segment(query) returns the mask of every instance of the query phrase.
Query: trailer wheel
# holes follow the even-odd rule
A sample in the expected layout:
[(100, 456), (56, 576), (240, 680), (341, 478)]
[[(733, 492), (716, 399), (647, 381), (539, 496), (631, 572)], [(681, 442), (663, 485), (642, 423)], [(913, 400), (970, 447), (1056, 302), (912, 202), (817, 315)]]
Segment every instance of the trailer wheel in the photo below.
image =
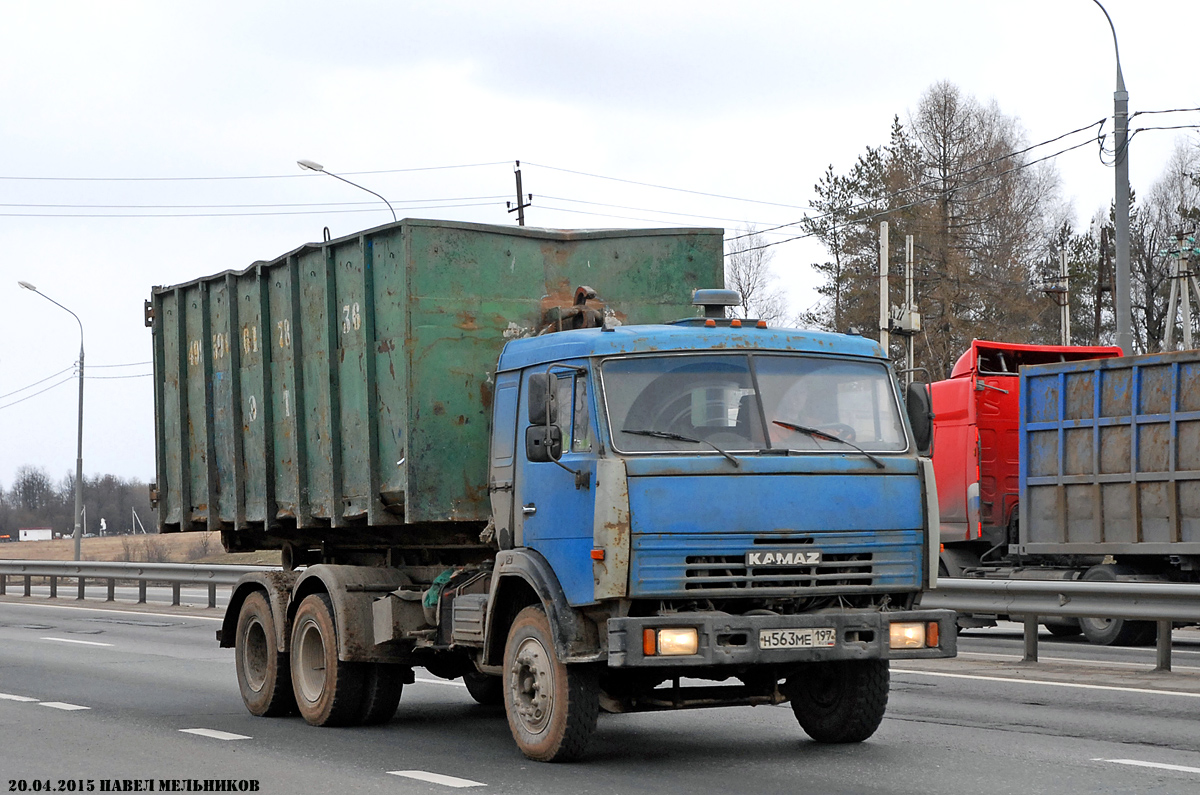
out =
[[(1156, 624), (1151, 621), (1137, 621), (1124, 619), (1080, 618), (1079, 623), (1084, 636), (1093, 644), (1107, 646), (1142, 646), (1154, 644), (1156, 636)], [(1133, 568), (1119, 564), (1102, 564), (1091, 567), (1084, 574), (1081, 580), (1098, 581), (1116, 581), (1122, 576), (1130, 576), (1138, 573)]]
[(469, 693), (478, 704), (486, 706), (500, 706), (503, 702), (503, 681), (502, 677), (488, 675), (478, 672), (469, 672), (462, 677)]
[(247, 596), (239, 611), (235, 644), (235, 663), (240, 692), (245, 705), (251, 714), (263, 717), (283, 716), (295, 710), (288, 656), (277, 649), (275, 621), (269, 602), (263, 593), (256, 591)]
[(389, 722), (395, 714), (402, 695), (403, 687), (402, 673), (406, 670), (404, 666), (384, 663), (366, 663), (365, 668), (363, 699), (361, 709), (361, 724), (366, 725), (379, 725)]
[(299, 713), (308, 723), (318, 726), (348, 725), (361, 721), (365, 674), (362, 664), (339, 661), (337, 654), (337, 637), (331, 603), (327, 595), (318, 593), (305, 597), (297, 610), (293, 623), (291, 665), (293, 688)]
[(852, 743), (864, 741), (876, 731), (885, 713), (889, 694), (889, 663), (885, 660), (853, 660), (807, 663), (788, 679), (785, 689), (790, 692), (792, 709), (801, 727), (814, 740), (821, 743)]
[(511, 732), (521, 752), (532, 760), (551, 762), (571, 760), (581, 756), (596, 725), (599, 708), (599, 686), (594, 671), (580, 666), (568, 666), (557, 659), (550, 625), (543, 608), (539, 605), (524, 608), (517, 616), (508, 634), (504, 659), (504, 703)]

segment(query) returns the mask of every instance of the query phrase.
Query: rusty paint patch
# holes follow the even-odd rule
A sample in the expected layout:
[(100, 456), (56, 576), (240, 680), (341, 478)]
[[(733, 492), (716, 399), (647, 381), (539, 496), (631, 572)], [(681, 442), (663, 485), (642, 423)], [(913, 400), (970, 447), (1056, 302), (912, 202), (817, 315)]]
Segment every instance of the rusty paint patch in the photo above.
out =
[(433, 401), (432, 408), (434, 415), (440, 416), (446, 414), (446, 410), (445, 406), (442, 402), (438, 401)]
[(458, 314), (458, 322), (454, 325), (459, 329), (471, 331), (479, 330), (481, 327), (478, 323), (474, 315), (466, 311), (460, 311)]

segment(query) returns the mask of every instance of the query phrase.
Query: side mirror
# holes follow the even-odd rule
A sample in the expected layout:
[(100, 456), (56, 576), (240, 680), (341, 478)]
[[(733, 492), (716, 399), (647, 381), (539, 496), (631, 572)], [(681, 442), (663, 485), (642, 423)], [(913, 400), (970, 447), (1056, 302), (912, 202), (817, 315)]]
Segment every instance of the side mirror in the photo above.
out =
[(552, 373), (537, 373), (529, 375), (528, 405), (528, 420), (531, 426), (545, 426), (554, 424), (558, 420), (557, 393), (557, 376)]
[(527, 459), (531, 462), (547, 462), (558, 461), (562, 454), (562, 430), (556, 425), (530, 425), (526, 430), (525, 441)]
[(915, 382), (908, 385), (906, 399), (906, 407), (909, 420), (913, 430), (919, 453), (924, 456), (931, 455), (933, 440), (933, 414), (929, 385)]

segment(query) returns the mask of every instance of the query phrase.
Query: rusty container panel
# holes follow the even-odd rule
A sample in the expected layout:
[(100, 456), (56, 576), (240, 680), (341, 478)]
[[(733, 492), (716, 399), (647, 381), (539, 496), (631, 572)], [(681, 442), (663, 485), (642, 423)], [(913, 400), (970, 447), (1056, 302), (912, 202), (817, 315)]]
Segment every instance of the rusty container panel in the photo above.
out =
[(1020, 424), (1020, 548), (1024, 554), (1126, 555), (1200, 555), (1200, 351), (1180, 352), (1024, 367), (1020, 376), (1021, 419)]
[(284, 538), (291, 532), (396, 532), (409, 523), (487, 520), (487, 450), (494, 369), (506, 340), (541, 332), (559, 307), (572, 305), (577, 286), (588, 285), (623, 323), (655, 323), (692, 315), (691, 290), (723, 285), (723, 233), (715, 229), (560, 231), (408, 219), (343, 238), (304, 246), (277, 259), (175, 286), (155, 288), (152, 295), (160, 529), (264, 530)]

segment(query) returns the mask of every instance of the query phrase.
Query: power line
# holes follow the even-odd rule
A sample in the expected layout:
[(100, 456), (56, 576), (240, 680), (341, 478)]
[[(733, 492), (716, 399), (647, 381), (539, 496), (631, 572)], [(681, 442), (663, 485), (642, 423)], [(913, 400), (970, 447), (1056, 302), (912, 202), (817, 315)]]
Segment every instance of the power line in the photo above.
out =
[(85, 375), (85, 380), (110, 380), (136, 378), (150, 377), (154, 373), (140, 373), (142, 374), (137, 374), (113, 376), (95, 376)]
[[(1102, 119), (1053, 138), (972, 166), (942, 178), (931, 179), (913, 186), (907, 187), (881, 197), (885, 199), (897, 197), (936, 185), (939, 181), (961, 177), (979, 169), (1004, 161), (1099, 125), (1102, 127), (1106, 120)], [(810, 217), (760, 230), (753, 234), (759, 234), (771, 232), (800, 224), (807, 220), (817, 220), (833, 214), (826, 214)], [(871, 204), (871, 199), (837, 209), (842, 212)], [(1092, 138), (1082, 144), (1056, 153), (1053, 157), (1092, 142)], [(749, 233), (728, 238), (730, 242), (750, 236)], [(959, 189), (979, 183), (968, 183), (954, 189)], [(1041, 158), (1025, 165), (1031, 165), (1047, 158)], [(1011, 173), (1010, 170), (995, 176)]]
[[(258, 180), (306, 178), (316, 176), (312, 174), (298, 173), (294, 174), (268, 175), (216, 176), (170, 177), (64, 177), (0, 175), (0, 180), (31, 181), (121, 182), (148, 182)], [(495, 162), (382, 170), (350, 172), (338, 172), (348, 176), (381, 174), (404, 173), (506, 165), (512, 161), (497, 161)]]
[(146, 361), (144, 362), (140, 362), (121, 364), (112, 364), (104, 365), (88, 364), (88, 369), (101, 368), (114, 368), (138, 366), (152, 365), (153, 361)]
[(73, 375), (63, 380), (44, 389), (20, 399), (4, 405), (0, 405), (0, 410), (16, 405), (53, 389), (57, 387), (75, 380), (75, 376)]
[(595, 174), (552, 166), (524, 161), (526, 165), (593, 178), (606, 180), (670, 191), (743, 202), (796, 209), (812, 209), (811, 206), (806, 206), (766, 201), (705, 192), (694, 190), (667, 186), (614, 177)]
[[(312, 207), (344, 207), (369, 205), (374, 206), (378, 203), (371, 201), (346, 202), (275, 203), (259, 204), (183, 204), (179, 205), (161, 204), (110, 205), (106, 204), (50, 204), (0, 203), (0, 207), (27, 208), (96, 209), (246, 209)], [(503, 199), (507, 196), (474, 196), (470, 197), (429, 198), (414, 200), (401, 200), (391, 201), (393, 205), (421, 204), (427, 202), (458, 202)]]
[(0, 400), (27, 390), (74, 368), (74, 363), (72, 365), (51, 375), (27, 385), (21, 388), (0, 396)]
[[(978, 185), (1004, 176), (1091, 144), (1094, 140), (1090, 139), (1054, 153), (1013, 167), (1005, 171), (983, 177), (977, 180), (936, 192), (933, 196), (926, 197), (895, 207), (890, 207), (864, 217), (854, 219), (853, 223), (860, 223), (887, 216), (899, 211), (911, 208), (932, 200), (944, 194)], [(742, 249), (735, 253), (741, 253), (763, 249), (815, 236), (817, 232), (810, 232), (782, 240)], [(838, 210), (843, 211), (863, 206), (871, 202), (861, 202)], [(916, 188), (909, 188), (881, 198), (891, 198)], [(807, 220), (818, 220), (832, 216), (832, 211)], [(727, 252), (725, 256), (729, 256), (736, 252)], [(728, 239), (731, 241), (743, 236)]]
[[(288, 216), (383, 212), (383, 209), (363, 208), (361, 209), (341, 209), (297, 211), (247, 212), (212, 213), (7, 213), (0, 213), (0, 217), (65, 218), (182, 218)], [(497, 202), (465, 203), (417, 206), (403, 208), (410, 210), (433, 210), (496, 205)]]

